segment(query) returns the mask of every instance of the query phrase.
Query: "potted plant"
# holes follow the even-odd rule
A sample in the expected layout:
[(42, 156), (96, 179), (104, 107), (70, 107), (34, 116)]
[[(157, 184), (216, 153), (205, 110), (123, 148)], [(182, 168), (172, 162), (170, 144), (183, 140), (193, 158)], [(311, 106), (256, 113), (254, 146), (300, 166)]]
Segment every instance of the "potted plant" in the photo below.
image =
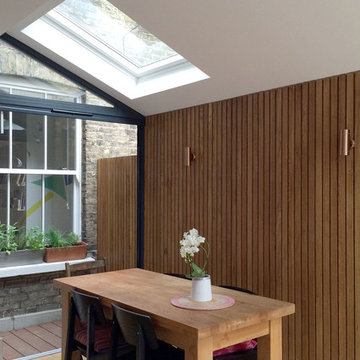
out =
[(17, 232), (16, 226), (12, 225), (7, 226), (6, 224), (0, 223), (0, 251), (4, 251), (5, 253), (9, 255), (12, 251), (16, 251), (18, 246), (16, 242), (15, 243), (15, 239)]
[[(197, 229), (194, 228), (184, 233), (183, 238), (180, 242), (180, 255), (186, 263), (190, 265), (193, 272), (185, 277), (192, 279), (191, 299), (195, 301), (212, 301), (211, 279), (210, 275), (208, 275), (206, 270), (210, 252), (209, 244), (206, 242), (204, 237), (200, 236)], [(203, 266), (200, 267), (194, 263), (194, 255), (199, 252), (200, 248), (205, 253), (205, 260)]]
[(16, 266), (12, 265), (13, 257), (9, 257), (11, 253), (17, 250), (17, 243), (15, 242), (16, 232), (17, 230), (15, 226), (11, 225), (7, 226), (6, 224), (0, 223), (0, 267)]
[(72, 260), (80, 259), (85, 258), (87, 250), (88, 245), (80, 240), (80, 237), (76, 234), (72, 232), (65, 236), (59, 229), (51, 228), (45, 235), (45, 241), (46, 243), (44, 259), (45, 262), (54, 262)]
[(18, 228), (14, 225), (8, 225), (0, 223), (0, 268), (5, 267), (25, 265), (34, 264), (43, 262), (45, 244), (43, 240), (44, 235), (39, 227), (32, 227), (26, 232), (24, 228)]

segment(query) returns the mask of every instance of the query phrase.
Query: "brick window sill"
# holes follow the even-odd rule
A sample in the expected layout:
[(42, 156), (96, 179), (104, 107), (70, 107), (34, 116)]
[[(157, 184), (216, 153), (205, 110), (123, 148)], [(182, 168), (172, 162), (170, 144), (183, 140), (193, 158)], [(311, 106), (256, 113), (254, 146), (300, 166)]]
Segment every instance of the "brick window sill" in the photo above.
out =
[[(16, 266), (10, 267), (0, 268), (0, 279), (5, 278), (24, 275), (36, 274), (52, 272), (61, 271), (65, 270), (65, 261), (60, 261), (62, 262), (58, 262), (48, 263), (44, 262), (39, 264), (26, 265)], [(85, 259), (69, 261), (70, 264), (85, 262), (90, 261), (94, 261), (94, 259), (90, 257), (85, 258)]]

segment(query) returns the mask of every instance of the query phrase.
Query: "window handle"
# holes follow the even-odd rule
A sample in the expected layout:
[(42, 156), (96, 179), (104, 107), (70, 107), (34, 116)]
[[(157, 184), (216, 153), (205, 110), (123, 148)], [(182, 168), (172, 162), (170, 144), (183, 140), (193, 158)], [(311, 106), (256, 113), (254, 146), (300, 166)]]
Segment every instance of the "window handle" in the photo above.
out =
[(53, 113), (66, 114), (74, 116), (79, 116), (92, 117), (93, 115), (92, 113), (84, 112), (72, 111), (61, 109), (52, 108), (51, 111)]

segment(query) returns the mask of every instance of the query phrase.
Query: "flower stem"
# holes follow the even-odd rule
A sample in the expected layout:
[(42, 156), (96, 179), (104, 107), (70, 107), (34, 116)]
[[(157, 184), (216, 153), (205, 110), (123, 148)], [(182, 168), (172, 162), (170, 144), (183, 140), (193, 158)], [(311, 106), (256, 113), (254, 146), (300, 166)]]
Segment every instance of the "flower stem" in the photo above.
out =
[(210, 253), (210, 245), (209, 243), (205, 243), (207, 244), (207, 249), (202, 245), (200, 243), (200, 248), (202, 248), (205, 254), (205, 260), (204, 264), (202, 268), (202, 269), (206, 274), (206, 268), (207, 266)]

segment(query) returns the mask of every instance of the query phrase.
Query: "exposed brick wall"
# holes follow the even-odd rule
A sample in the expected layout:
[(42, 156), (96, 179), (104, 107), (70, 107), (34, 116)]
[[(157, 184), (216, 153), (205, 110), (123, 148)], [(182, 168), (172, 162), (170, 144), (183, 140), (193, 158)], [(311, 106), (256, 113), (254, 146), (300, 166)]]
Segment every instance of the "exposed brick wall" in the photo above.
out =
[(53, 279), (66, 276), (64, 271), (58, 271), (58, 272), (30, 275), (26, 275), (0, 279), (0, 318), (9, 317), (24, 314), (61, 308), (61, 298), (60, 291), (52, 286)]
[(75, 86), (74, 83), (59, 75), (49, 68), (41, 64), (35, 60), (18, 50), (9, 45), (5, 42), (1, 40), (0, 43), (0, 73), (17, 75), (21, 76), (32, 77), (45, 80), (48, 80), (70, 86)]
[(129, 125), (108, 123), (103, 123), (95, 121), (85, 121), (83, 125), (82, 183), (82, 239), (89, 244), (89, 250), (92, 251), (96, 249), (96, 234), (97, 212), (97, 160), (101, 158), (108, 158), (135, 155), (137, 154), (137, 127), (133, 125)]

